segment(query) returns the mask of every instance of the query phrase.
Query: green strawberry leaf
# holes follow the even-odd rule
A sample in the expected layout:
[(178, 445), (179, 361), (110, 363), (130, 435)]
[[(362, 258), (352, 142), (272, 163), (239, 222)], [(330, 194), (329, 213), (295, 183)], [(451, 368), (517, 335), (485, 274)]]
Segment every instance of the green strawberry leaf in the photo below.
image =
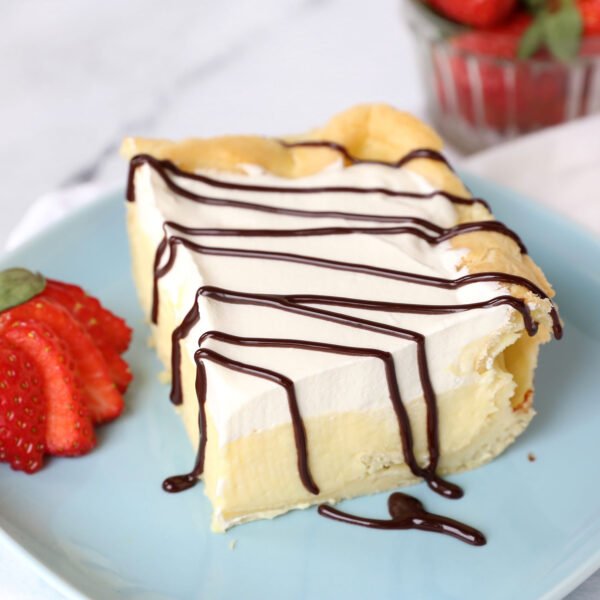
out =
[(527, 7), (530, 11), (534, 13), (546, 7), (546, 0), (525, 0), (525, 3)]
[(574, 58), (577, 54), (579, 47), (582, 34), (582, 19), (580, 14), (576, 7), (570, 2), (563, 2), (562, 8), (555, 12), (548, 14), (544, 21), (544, 37), (547, 47), (554, 56), (560, 60), (566, 62)]
[(545, 32), (544, 28), (544, 24), (546, 13), (539, 15), (531, 24), (520, 39), (518, 51), (518, 58), (523, 59), (530, 57), (541, 47), (544, 41), (544, 36)]
[(24, 303), (43, 291), (46, 286), (46, 281), (42, 275), (38, 273), (34, 273), (22, 268), (12, 268), (0, 272), (0, 312)]

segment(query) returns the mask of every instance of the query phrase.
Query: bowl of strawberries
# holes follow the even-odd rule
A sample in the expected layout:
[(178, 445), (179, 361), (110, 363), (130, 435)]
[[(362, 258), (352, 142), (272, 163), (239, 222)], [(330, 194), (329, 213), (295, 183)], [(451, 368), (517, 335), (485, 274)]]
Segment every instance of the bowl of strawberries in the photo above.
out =
[(408, 20), (418, 45), (418, 54), (424, 79), (429, 112), (437, 127), (449, 141), (464, 152), (473, 152), (519, 135), (600, 111), (600, 0), (408, 0), (406, 4)]

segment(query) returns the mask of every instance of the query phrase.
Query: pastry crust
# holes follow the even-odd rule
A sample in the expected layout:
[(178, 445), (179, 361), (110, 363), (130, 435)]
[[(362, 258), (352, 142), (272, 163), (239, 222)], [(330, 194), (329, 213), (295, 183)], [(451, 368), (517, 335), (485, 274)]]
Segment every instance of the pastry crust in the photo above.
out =
[[(396, 448), (393, 452), (362, 457), (363, 440), (356, 439), (356, 447), (348, 447), (336, 476), (343, 483), (339, 490), (332, 487), (325, 496), (312, 497), (298, 482), (293, 462), (296, 456), (291, 444), (288, 425), (261, 433), (260, 439), (250, 435), (230, 443), (223, 449), (215, 442), (207, 449), (207, 461), (214, 467), (205, 469), (206, 492), (216, 509), (212, 527), (220, 531), (236, 523), (277, 515), (290, 509), (415, 483), (416, 479), (409, 470), (397, 448), (397, 426), (395, 420), (387, 419), (391, 426), (385, 448)], [(477, 387), (455, 391), (438, 398), (441, 419), (454, 424), (457, 410), (470, 418), (480, 410), (480, 419), (472, 439), (453, 445), (451, 431), (441, 431), (442, 448), (451, 449), (441, 456), (439, 474), (453, 473), (479, 466), (497, 456), (524, 430), (532, 417), (533, 379), (539, 344), (549, 340), (552, 328), (551, 303), (519, 285), (503, 285), (513, 296), (525, 299), (540, 328), (532, 338), (525, 331), (521, 315), (515, 310), (508, 326), (495, 337), (480, 340), (481, 345), (465, 348), (464, 364), (456, 367), (492, 380), (490, 385), (481, 385), (482, 392), (493, 398), (477, 396)], [(257, 165), (279, 177), (297, 178), (317, 173), (341, 158), (340, 152), (326, 147), (287, 147), (277, 140), (254, 136), (229, 136), (209, 139), (191, 138), (177, 142), (139, 138), (125, 138), (120, 152), (128, 159), (140, 154), (149, 154), (158, 159), (170, 161), (184, 171), (213, 170), (246, 174), (241, 165)], [(324, 126), (304, 134), (285, 137), (288, 142), (328, 141), (340, 144), (357, 159), (396, 162), (415, 149), (442, 150), (442, 141), (431, 129), (414, 117), (385, 105), (363, 105), (348, 110), (334, 117)], [(541, 271), (511, 237), (491, 231), (476, 231), (450, 239), (454, 248), (466, 249), (461, 266), (471, 273), (500, 272), (521, 276), (533, 282), (551, 297), (554, 293)], [(260, 462), (266, 439), (277, 456), (289, 456), (291, 464), (286, 471), (293, 494), (266, 507), (262, 505), (261, 489), (248, 492), (258, 479), (243, 481), (247, 493), (221, 497), (219, 477), (225, 482), (232, 464)], [(152, 272), (152, 258), (156, 243), (140, 233), (139, 218), (136, 207), (130, 207), (129, 223), (138, 289), (144, 305), (148, 305), (148, 274)], [(471, 196), (456, 174), (445, 163), (429, 158), (416, 158), (403, 166), (425, 178), (435, 188), (467, 198)], [(333, 431), (352, 430), (354, 414), (340, 415), (338, 430), (327, 420), (307, 420), (305, 424), (312, 449), (325, 454)], [(168, 370), (175, 309), (168, 305), (154, 331), (158, 353)], [(481, 203), (455, 205), (459, 223), (489, 220), (495, 218)], [(198, 402), (184, 403), (182, 412), (193, 446), (198, 443)], [(184, 399), (194, 397), (195, 364), (184, 356), (183, 371)], [(374, 419), (372, 429), (379, 432), (370, 436), (378, 439), (387, 424)], [(209, 440), (217, 440), (209, 414)], [(423, 465), (428, 458), (422, 440), (420, 460)], [(324, 471), (320, 480), (334, 479), (333, 475)], [(249, 497), (261, 500), (257, 505), (248, 505)], [(329, 469), (326, 461), (314, 468)], [(368, 420), (361, 416), (363, 429)], [(350, 471), (341, 474), (345, 464)], [(347, 461), (348, 456), (361, 459)], [(413, 417), (420, 422), (424, 416)]]
[[(121, 154), (129, 159), (138, 154), (149, 154), (160, 159), (168, 159), (182, 169), (191, 172), (201, 169), (213, 169), (235, 172), (243, 172), (238, 166), (242, 164), (255, 164), (281, 177), (297, 178), (317, 173), (333, 162), (340, 160), (340, 153), (328, 148), (285, 147), (277, 140), (256, 136), (224, 136), (207, 139), (199, 138), (188, 138), (177, 142), (144, 138), (126, 137), (121, 147)], [(413, 150), (421, 148), (442, 149), (443, 143), (434, 131), (410, 114), (399, 111), (387, 105), (360, 105), (336, 115), (323, 127), (314, 129), (306, 134), (284, 136), (287, 141), (329, 140), (344, 145), (355, 158), (369, 160), (394, 161)], [(464, 195), (469, 194), (460, 180), (445, 164), (425, 159), (412, 160), (408, 167), (427, 178), (435, 186), (453, 193)]]

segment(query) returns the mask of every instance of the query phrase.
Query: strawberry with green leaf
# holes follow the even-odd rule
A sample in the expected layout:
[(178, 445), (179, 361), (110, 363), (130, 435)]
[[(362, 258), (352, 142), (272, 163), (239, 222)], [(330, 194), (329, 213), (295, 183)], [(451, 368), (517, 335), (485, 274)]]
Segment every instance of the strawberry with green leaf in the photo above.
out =
[(128, 367), (119, 355), (129, 345), (131, 330), (124, 321), (108, 311), (79, 287), (47, 280), (42, 276), (23, 269), (10, 269), (0, 273), (0, 461), (9, 462), (13, 468), (33, 473), (41, 467), (44, 453), (66, 456), (78, 456), (89, 452), (96, 444), (94, 425), (114, 419), (121, 413), (124, 403), (117, 387), (126, 388), (131, 378)]
[(568, 62), (577, 56), (583, 32), (583, 21), (582, 14), (573, 0), (559, 0), (552, 2), (545, 0), (527, 0), (528, 9), (533, 15), (533, 21), (521, 38), (518, 50), (518, 58), (524, 59), (533, 56), (540, 50), (547, 50), (552, 56), (561, 61)]
[[(569, 116), (577, 116), (587, 104), (588, 88), (577, 90), (580, 96), (573, 96), (570, 89), (572, 85), (571, 64), (578, 56), (588, 56), (600, 53), (600, 34), (600, 0), (522, 0), (509, 17), (500, 24), (491, 27), (467, 29), (456, 34), (448, 40), (451, 90), (456, 102), (456, 109), (465, 121), (475, 127), (485, 127), (502, 133), (512, 131), (524, 132), (563, 122)], [(442, 75), (444, 66), (440, 63), (435, 71), (440, 104), (448, 110), (448, 93)], [(570, 95), (577, 99), (575, 104), (566, 105)]]

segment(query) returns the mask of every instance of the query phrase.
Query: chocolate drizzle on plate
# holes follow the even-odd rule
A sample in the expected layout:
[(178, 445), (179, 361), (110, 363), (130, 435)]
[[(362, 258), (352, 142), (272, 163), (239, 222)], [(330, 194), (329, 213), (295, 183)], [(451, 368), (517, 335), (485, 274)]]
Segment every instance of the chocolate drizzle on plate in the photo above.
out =
[(318, 512), (323, 516), (349, 524), (378, 529), (395, 530), (418, 529), (448, 535), (468, 544), (476, 546), (481, 546), (487, 543), (485, 536), (479, 531), (469, 526), (447, 517), (427, 512), (419, 500), (407, 494), (395, 492), (388, 498), (388, 508), (391, 518), (390, 520), (384, 520), (361, 517), (346, 513), (327, 505), (319, 505)]
[[(535, 335), (538, 328), (525, 301), (511, 295), (502, 295), (483, 302), (451, 305), (409, 304), (315, 294), (261, 294), (204, 286), (197, 290), (193, 304), (182, 321), (172, 333), (172, 377), (171, 402), (179, 405), (182, 400), (181, 367), (181, 344), (201, 318), (198, 299), (202, 296), (217, 302), (261, 306), (409, 340), (415, 344), (420, 383), (426, 406), (428, 463), (420, 466), (414, 454), (411, 425), (400, 395), (396, 370), (392, 354), (381, 349), (322, 343), (301, 339), (241, 337), (218, 331), (207, 331), (200, 337), (195, 355), (200, 439), (194, 470), (187, 474), (170, 477), (162, 484), (165, 491), (178, 492), (193, 486), (203, 472), (207, 435), (205, 404), (207, 389), (205, 362), (209, 361), (238, 372), (272, 381), (284, 389), (296, 444), (298, 476), (310, 494), (319, 495), (319, 486), (312, 478), (305, 429), (292, 380), (283, 373), (232, 359), (205, 346), (209, 339), (236, 346), (284, 348), (375, 358), (384, 364), (389, 396), (398, 424), (398, 433), (405, 462), (415, 476), (423, 478), (432, 490), (448, 498), (460, 498), (463, 493), (459, 487), (440, 478), (436, 472), (439, 459), (438, 421), (436, 397), (430, 378), (424, 336), (419, 332), (338, 312), (335, 307), (426, 315), (447, 314), (507, 305), (519, 312), (529, 335)], [(306, 218), (332, 218), (369, 223), (390, 223), (394, 225), (327, 227), (290, 229), (199, 228), (172, 221), (163, 223), (163, 237), (155, 254), (151, 318), (157, 324), (159, 316), (159, 280), (173, 268), (180, 245), (197, 254), (300, 263), (317, 268), (351, 272), (451, 290), (480, 282), (494, 282), (519, 286), (550, 302), (554, 334), (559, 339), (563, 333), (555, 306), (543, 290), (526, 278), (502, 272), (473, 273), (451, 279), (301, 254), (201, 244), (190, 238), (199, 237), (275, 238), (286, 237), (341, 236), (359, 234), (412, 235), (433, 246), (457, 236), (480, 231), (494, 232), (509, 237), (524, 254), (527, 250), (517, 234), (498, 221), (491, 220), (470, 222), (446, 228), (422, 218), (322, 210), (306, 210), (194, 193), (178, 184), (172, 176), (198, 181), (208, 186), (238, 192), (258, 192), (262, 194), (376, 194), (426, 201), (440, 195), (455, 204), (486, 204), (482, 199), (462, 197), (439, 190), (427, 193), (397, 191), (385, 188), (269, 186), (224, 181), (202, 174), (186, 173), (170, 162), (139, 154), (131, 160), (127, 192), (127, 200), (135, 201), (134, 175), (137, 168), (147, 163), (159, 175), (169, 190), (190, 201), (203, 204)], [(486, 542), (478, 531), (449, 519), (426, 513), (417, 501), (397, 492), (390, 497), (391, 521), (378, 521), (349, 515), (323, 505), (318, 511), (328, 517), (370, 527), (393, 529), (419, 528), (448, 534), (478, 546)], [(448, 163), (438, 151), (418, 148), (394, 163), (356, 159), (345, 147), (330, 141), (283, 143), (287, 147), (325, 147), (338, 151), (349, 164), (378, 164), (398, 169), (415, 159), (428, 159)]]

